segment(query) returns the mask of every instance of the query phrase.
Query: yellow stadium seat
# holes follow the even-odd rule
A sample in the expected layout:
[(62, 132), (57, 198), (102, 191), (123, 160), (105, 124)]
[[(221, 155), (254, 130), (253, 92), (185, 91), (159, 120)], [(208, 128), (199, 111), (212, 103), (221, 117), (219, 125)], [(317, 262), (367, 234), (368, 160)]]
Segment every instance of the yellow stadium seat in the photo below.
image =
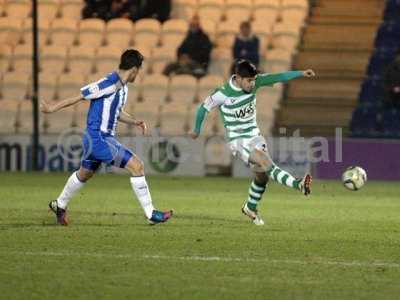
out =
[(65, 18), (79, 20), (81, 19), (81, 14), (83, 7), (84, 1), (79, 0), (78, 2), (74, 1), (69, 1), (62, 3), (61, 10), (61, 14), (62, 18)]
[(282, 0), (282, 4), (281, 5), (283, 10), (292, 8), (304, 10), (304, 11), (308, 10), (309, 6), (308, 0)]
[(168, 63), (170, 63), (176, 60), (176, 48), (170, 47), (169, 48), (167, 44), (166, 46), (158, 48), (158, 47), (153, 49), (152, 53), (151, 62), (151, 69), (152, 73), (158, 74), (162, 74), (163, 71)]
[(225, 0), (199, 0), (198, 3), (199, 8), (204, 7), (216, 7), (221, 9), (223, 8), (225, 4)]
[(172, 19), (165, 22), (164, 23), (162, 27), (162, 31), (161, 35), (162, 39), (162, 44), (169, 47), (177, 48), (182, 42), (186, 34), (188, 29), (188, 25), (186, 21), (184, 20), (180, 20)]
[(98, 48), (96, 57), (95, 61), (96, 63), (96, 67), (97, 72), (102, 73), (109, 73), (117, 69), (120, 60), (121, 54), (122, 54), (120, 49), (116, 47), (108, 46), (104, 47), (102, 47)]
[(253, 22), (251, 28), (252, 26), (252, 32), (259, 38), (260, 42), (260, 53), (264, 53), (262, 52), (268, 47), (271, 40), (272, 34), (271, 35), (272, 28), (272, 24), (267, 23), (263, 22)]
[(58, 1), (38, 1), (38, 14), (41, 19), (52, 20), (56, 18), (59, 14), (59, 9), (60, 9)]
[(71, 106), (69, 107), (63, 108), (63, 109), (55, 113), (47, 114), (42, 114), (43, 118), (43, 127), (45, 132), (50, 134), (54, 134), (61, 133), (63, 132), (71, 129), (73, 125), (75, 110), (75, 107)]
[[(87, 84), (87, 80), (86, 82), (84, 75), (80, 73), (66, 73), (68, 74), (63, 74), (59, 77), (58, 88), (58, 99), (61, 100), (72, 97), (78, 96), (80, 93), (80, 89)], [(96, 79), (99, 80), (100, 78)]]
[(293, 26), (303, 26), (305, 20), (307, 16), (307, 12), (306, 10), (298, 9), (284, 9), (281, 14), (282, 23), (286, 24), (290, 24)]
[(88, 46), (79, 46), (75, 47), (71, 47), (69, 50), (67, 68), (69, 72), (76, 73), (81, 73), (85, 75), (91, 74), (93, 70), (93, 66), (95, 55), (95, 48)]
[(265, 60), (263, 64), (263, 69), (264, 69), (266, 73), (274, 73), (279, 72), (286, 71), (290, 69), (292, 57), (292, 53), (289, 51), (281, 49), (271, 49), (266, 52)]
[(85, 45), (95, 47), (99, 47), (103, 44), (104, 40), (105, 22), (100, 19), (93, 18), (91, 19), (85, 19), (80, 21), (79, 26), (79, 45)]
[(169, 83), (168, 81), (168, 77), (160, 74), (152, 74), (144, 77), (142, 83), (141, 82), (142, 88), (142, 99), (144, 103), (148, 103), (149, 105), (154, 107), (158, 107), (166, 101), (168, 94), (168, 88)]
[(222, 17), (222, 9), (218, 7), (214, 7), (204, 6), (199, 8), (197, 12), (197, 13), (201, 20), (208, 19), (206, 20), (210, 20), (216, 23), (220, 22)]
[(14, 52), (12, 65), (12, 69), (17, 72), (31, 72), (32, 70), (32, 47), (29, 45), (18, 45), (14, 48)]
[(232, 160), (232, 156), (229, 147), (226, 142), (222, 136), (213, 136), (207, 140), (205, 147), (205, 162), (207, 166), (230, 167)]
[(85, 101), (81, 101), (77, 106), (76, 104), (73, 117), (73, 125), (78, 128), (82, 131), (86, 129), (87, 119), (87, 114), (89, 109), (90, 103), (90, 101), (83, 100)]
[(272, 43), (275, 48), (285, 49), (289, 51), (293, 52), (299, 43), (300, 35), (299, 31), (300, 27), (287, 24), (279, 24), (275, 26), (274, 25), (273, 34), (273, 38)]
[(6, 44), (12, 46), (13, 46), (17, 45), (20, 40), (21, 36), (23, 21), (22, 19), (17, 19), (10, 17), (4, 17), (0, 18), (0, 41), (2, 45)]
[[(32, 110), (32, 102), (28, 100), (24, 101), (21, 101), (19, 107), (18, 113), (17, 116), (17, 124), (16, 128), (18, 133), (31, 134), (33, 131), (33, 124), (32, 117), (33, 119)], [(39, 126), (40, 132), (43, 132), (44, 117), (42, 113), (39, 116)]]
[(11, 100), (3, 100), (0, 102), (1, 104), (0, 115), (0, 133), (6, 134), (10, 134), (15, 133), (16, 129), (17, 117), (18, 112), (20, 103), (19, 101)]
[(188, 20), (195, 14), (197, 7), (197, 0), (174, 0), (171, 13), (171, 17), (174, 18)]
[[(50, 21), (46, 19), (39, 19), (38, 25), (39, 31), (39, 46), (43, 46), (47, 44), (48, 40), (50, 24)], [(32, 19), (26, 19), (24, 22), (21, 40), (25, 45), (32, 47)]]
[(12, 47), (7, 45), (2, 45), (0, 49), (0, 74), (10, 71), (12, 65), (13, 51)]
[(232, 62), (233, 62), (232, 53), (232, 49), (227, 47), (217, 47), (219, 48), (214, 48), (211, 54), (212, 59), (211, 60), (209, 68), (209, 74), (222, 76), (222, 77), (226, 78), (229, 74)]
[(179, 104), (187, 108), (191, 103), (195, 102), (196, 95), (197, 91), (197, 79), (190, 75), (176, 75), (171, 78), (170, 87), (170, 101), (174, 103)]
[(74, 45), (78, 29), (78, 24), (76, 20), (67, 18), (62, 18), (60, 19), (56, 19), (52, 21), (50, 40), (52, 44), (57, 45), (64, 46), (68, 47)]
[(281, 4), (281, 0), (253, 0), (253, 7), (254, 11), (256, 11), (260, 9), (268, 8), (277, 10), (280, 9)]
[(56, 96), (57, 84), (58, 78), (56, 75), (55, 77), (53, 73), (40, 72), (42, 73), (39, 73), (39, 99), (42, 99), (47, 101), (51, 101), (55, 100)]
[(108, 22), (106, 28), (106, 36), (107, 44), (115, 47), (126, 48), (132, 43), (133, 31), (133, 24), (130, 20), (123, 18), (116, 18), (118, 19), (113, 19)]
[(250, 21), (251, 17), (251, 12), (250, 8), (232, 7), (233, 8), (229, 7), (225, 10), (225, 16), (226, 22), (234, 23), (236, 24), (235, 28), (239, 29), (238, 28), (241, 22), (248, 21)]
[(199, 102), (203, 102), (206, 98), (214, 92), (216, 88), (220, 86), (223, 82), (224, 81), (222, 77), (217, 75), (209, 75), (202, 77), (199, 81), (198, 85), (198, 89), (197, 98)]
[(30, 2), (26, 1), (8, 1), (5, 6), (6, 16), (10, 18), (15, 18), (24, 19), (30, 16), (31, 8)]
[(255, 9), (253, 12), (253, 18), (255, 22), (265, 22), (269, 26), (277, 22), (279, 12), (277, 9), (273, 8), (265, 7), (267, 8), (263, 8)]
[(239, 25), (235, 22), (226, 21), (226, 22), (220, 22), (217, 28), (218, 29), (217, 38), (217, 43), (218, 47), (223, 47), (231, 49), (236, 35), (238, 34), (239, 29)]
[(60, 46), (48, 46), (41, 48), (41, 58), (40, 63), (41, 61), (40, 67), (42, 72), (52, 73), (56, 75), (63, 73), (65, 70), (67, 58), (67, 48)]
[(179, 103), (170, 103), (163, 105), (161, 112), (160, 123), (161, 136), (180, 136), (185, 134), (188, 130), (188, 106), (183, 106)]
[(145, 19), (138, 20), (135, 24), (135, 33), (134, 37), (135, 41), (135, 48), (139, 45), (143, 47), (147, 47), (151, 49), (152, 48), (159, 44), (160, 40), (160, 36), (161, 28), (160, 22), (154, 19), (149, 19), (145, 18)]
[[(148, 130), (146, 135), (152, 135), (154, 132), (159, 126), (159, 111), (160, 111), (159, 107), (150, 104), (146, 102), (136, 102), (133, 106), (133, 114), (136, 120), (141, 120), (145, 121), (148, 127)], [(133, 127), (134, 133), (137, 135), (141, 135), (141, 130), (137, 127)]]

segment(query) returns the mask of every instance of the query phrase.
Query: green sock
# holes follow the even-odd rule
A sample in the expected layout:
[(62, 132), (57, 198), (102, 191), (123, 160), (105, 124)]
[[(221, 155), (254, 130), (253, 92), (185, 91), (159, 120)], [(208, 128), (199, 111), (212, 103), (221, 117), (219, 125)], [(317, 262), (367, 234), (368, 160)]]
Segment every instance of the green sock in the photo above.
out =
[(247, 203), (247, 207), (251, 210), (255, 211), (257, 208), (258, 203), (259, 203), (266, 188), (266, 184), (261, 184), (253, 180), (250, 186), (249, 191), (249, 195)]
[(287, 172), (281, 169), (278, 166), (274, 165), (266, 172), (269, 177), (275, 181), (283, 185), (294, 188), (300, 190), (300, 185), (301, 179), (297, 179)]

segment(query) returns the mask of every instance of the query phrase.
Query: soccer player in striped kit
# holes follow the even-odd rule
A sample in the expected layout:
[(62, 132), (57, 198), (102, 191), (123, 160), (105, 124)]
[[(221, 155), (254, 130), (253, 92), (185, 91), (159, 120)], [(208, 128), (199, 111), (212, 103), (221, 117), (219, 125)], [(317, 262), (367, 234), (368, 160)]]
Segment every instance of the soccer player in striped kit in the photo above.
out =
[(250, 62), (246, 60), (239, 60), (235, 67), (235, 73), (227, 82), (206, 98), (197, 110), (194, 128), (191, 134), (192, 138), (197, 138), (200, 134), (206, 115), (211, 109), (219, 108), (226, 132), (226, 137), (233, 155), (237, 155), (254, 170), (255, 176), (249, 188), (249, 195), (242, 208), (242, 212), (246, 215), (257, 225), (264, 225), (264, 222), (258, 212), (257, 207), (266, 189), (269, 178), (281, 184), (295, 189), (306, 195), (311, 194), (311, 177), (308, 173), (301, 179), (297, 179), (274, 164), (268, 152), (266, 141), (261, 134), (256, 122), (256, 93), (259, 88), (272, 85), (279, 82), (286, 82), (299, 77), (314, 77), (315, 73), (311, 70), (301, 71), (293, 71), (276, 74), (258, 74), (256, 67)]
[(118, 70), (108, 74), (103, 78), (82, 88), (79, 96), (52, 103), (42, 101), (40, 106), (42, 113), (51, 113), (56, 112), (66, 107), (74, 105), (82, 101), (91, 101), (87, 116), (87, 126), (83, 141), (83, 147), (84, 151), (80, 168), (70, 176), (63, 190), (57, 199), (49, 203), (50, 209), (56, 214), (58, 224), (68, 225), (66, 213), (67, 206), (72, 197), (77, 193), (94, 174), (102, 163), (126, 169), (131, 175), (130, 181), (133, 190), (141, 205), (150, 224), (155, 224), (167, 221), (172, 215), (172, 211), (161, 212), (153, 207), (151, 195), (145, 178), (143, 162), (131, 151), (117, 141), (115, 134), (118, 121), (137, 126), (145, 133), (146, 127), (145, 121), (139, 121), (134, 118), (123, 109), (127, 99), (128, 83), (133, 83), (139, 71), (143, 61), (143, 57), (138, 50), (128, 49), (121, 56)]

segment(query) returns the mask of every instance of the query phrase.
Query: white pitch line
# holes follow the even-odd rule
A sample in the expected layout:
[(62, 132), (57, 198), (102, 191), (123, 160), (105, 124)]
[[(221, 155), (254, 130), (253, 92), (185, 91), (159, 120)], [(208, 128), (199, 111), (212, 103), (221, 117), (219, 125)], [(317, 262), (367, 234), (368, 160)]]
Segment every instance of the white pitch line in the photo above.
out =
[(60, 252), (47, 252), (43, 251), (37, 252), (28, 251), (24, 252), (3, 252), (2, 255), (9, 255), (42, 256), (76, 257), (114, 258), (141, 259), (166, 260), (200, 261), (207, 261), (211, 262), (215, 261), (220, 262), (241, 262), (260, 263), (283, 264), (288, 264), (305, 265), (314, 264), (338, 266), (353, 267), (377, 267), (400, 268), (400, 263), (376, 261), (377, 262), (349, 261), (311, 260), (307, 261), (303, 260), (277, 259), (258, 259), (234, 257), (204, 256), (178, 256), (156, 255), (142, 255), (138, 256), (129, 254), (119, 254), (97, 253)]

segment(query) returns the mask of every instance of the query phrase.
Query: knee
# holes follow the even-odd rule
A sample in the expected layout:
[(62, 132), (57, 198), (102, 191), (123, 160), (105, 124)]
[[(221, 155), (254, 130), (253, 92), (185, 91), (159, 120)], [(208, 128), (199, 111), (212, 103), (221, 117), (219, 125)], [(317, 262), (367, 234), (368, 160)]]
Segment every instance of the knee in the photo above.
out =
[(131, 175), (136, 176), (140, 176), (144, 175), (144, 164), (141, 160), (136, 157), (129, 159), (128, 163), (126, 167), (131, 174)]
[(256, 173), (255, 179), (258, 184), (266, 186), (265, 185), (268, 183), (269, 179), (269, 178), (266, 173)]
[(77, 176), (78, 178), (81, 182), (85, 182), (87, 181), (91, 178), (92, 178), (94, 173), (92, 173), (94, 172), (89, 170), (83, 169), (82, 168), (77, 172)]

